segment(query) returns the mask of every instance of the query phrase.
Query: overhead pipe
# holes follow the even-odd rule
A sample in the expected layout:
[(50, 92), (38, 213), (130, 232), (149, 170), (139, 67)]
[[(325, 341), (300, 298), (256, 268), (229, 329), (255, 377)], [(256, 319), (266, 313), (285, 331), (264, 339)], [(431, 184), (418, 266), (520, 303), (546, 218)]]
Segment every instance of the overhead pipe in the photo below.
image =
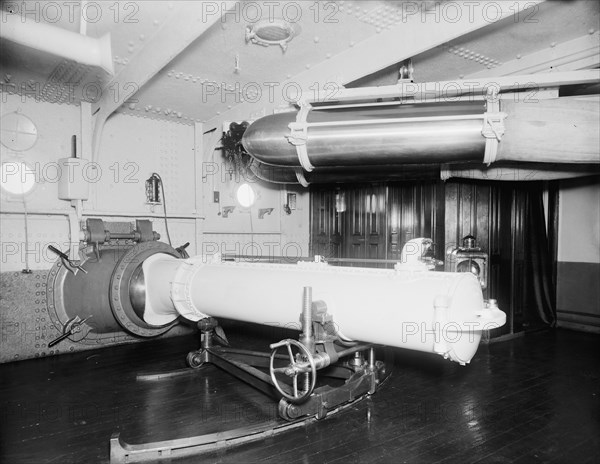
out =
[(556, 180), (590, 176), (600, 175), (600, 164), (587, 164), (567, 165), (555, 163), (514, 163), (506, 165), (496, 165), (488, 167), (483, 165), (452, 165), (442, 166), (440, 172), (440, 176), (443, 181), (452, 178), (472, 179), (494, 181), (541, 181)]
[(312, 184), (339, 183), (380, 182), (391, 181), (424, 180), (431, 180), (440, 179), (440, 165), (413, 164), (409, 165), (355, 166), (339, 168), (335, 167), (325, 167), (308, 173), (299, 168), (291, 168), (267, 165), (256, 160), (252, 159), (248, 166), (252, 175), (261, 180), (278, 184), (299, 184), (305, 187)]
[(3, 18), (3, 23), (0, 29), (0, 37), (7, 40), (41, 51), (45, 52), (83, 64), (102, 68), (109, 74), (114, 75), (111, 47), (111, 41), (110, 32), (99, 38), (90, 37), (55, 26), (32, 20), (17, 14), (5, 14)]
[(600, 116), (598, 99), (583, 100), (576, 98), (564, 97), (533, 102), (502, 100), (488, 103), (480, 101), (474, 102), (399, 104), (374, 104), (370, 107), (345, 105), (341, 107), (303, 107), (297, 112), (281, 113), (264, 117), (251, 124), (244, 134), (242, 142), (247, 152), (261, 163), (290, 168), (301, 168), (306, 172), (317, 172), (324, 167), (379, 166), (410, 164), (446, 164), (467, 163), (488, 164), (498, 161), (515, 162), (576, 163), (600, 163), (599, 149), (600, 145)]
[(534, 181), (555, 180), (600, 175), (600, 164), (587, 164), (567, 165), (556, 163), (501, 163), (488, 166), (481, 164), (416, 164), (373, 166), (329, 167), (320, 168), (311, 172), (306, 172), (300, 168), (290, 168), (278, 166), (270, 166), (252, 159), (248, 166), (249, 172), (257, 179), (272, 183), (301, 185), (305, 187), (314, 184), (326, 184), (372, 182), (446, 180), (454, 178), (496, 181)]

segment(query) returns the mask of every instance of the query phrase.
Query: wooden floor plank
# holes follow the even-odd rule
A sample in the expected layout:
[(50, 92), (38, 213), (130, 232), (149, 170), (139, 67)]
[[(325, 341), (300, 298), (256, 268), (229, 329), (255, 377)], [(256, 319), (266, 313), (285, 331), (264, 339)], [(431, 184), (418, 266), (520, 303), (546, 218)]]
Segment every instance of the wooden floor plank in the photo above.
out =
[[(331, 417), (267, 439), (203, 455), (201, 463), (287, 463), (476, 463), (597, 462), (600, 455), (600, 336), (557, 330), (530, 334), (515, 340), (482, 346), (470, 366), (462, 367), (428, 354), (394, 350), (393, 376), (372, 396)], [(163, 440), (232, 429), (277, 417), (277, 404), (258, 391), (211, 365), (189, 375), (158, 381), (135, 381), (138, 371), (165, 371), (183, 367), (186, 353), (197, 347), (196, 337), (185, 337), (0, 365), (0, 463), (57, 463), (108, 462), (108, 440), (113, 432), (119, 431), (131, 442)], [(280, 335), (237, 324), (228, 336), (234, 347), (263, 350)], [(172, 462), (200, 462), (198, 456)]]

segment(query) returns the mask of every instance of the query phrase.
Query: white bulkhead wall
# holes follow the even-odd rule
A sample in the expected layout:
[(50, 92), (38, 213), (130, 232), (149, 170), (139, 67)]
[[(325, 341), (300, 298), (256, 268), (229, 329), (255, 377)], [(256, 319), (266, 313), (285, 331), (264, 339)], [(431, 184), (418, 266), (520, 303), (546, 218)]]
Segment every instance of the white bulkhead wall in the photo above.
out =
[[(226, 161), (221, 149), (222, 123), (215, 130), (197, 123), (197, 132), (208, 129), (207, 133), (202, 134), (204, 153), (199, 183), (201, 187), (204, 207), (203, 235), (198, 254), (233, 254), (269, 256), (285, 256), (291, 259), (309, 255), (310, 213), (309, 192), (300, 186), (287, 186), (258, 181), (250, 175), (229, 173), (230, 165)], [(239, 204), (236, 198), (237, 189), (244, 183), (248, 183), (256, 193), (256, 201), (251, 207), (245, 208)], [(288, 193), (296, 193), (296, 209), (287, 214), (284, 209)], [(228, 206), (236, 207), (225, 217), (223, 210)], [(260, 210), (273, 208), (272, 212), (260, 215)], [(214, 193), (218, 192), (219, 201), (215, 202)], [(197, 141), (202, 136), (197, 135)]]
[[(104, 132), (97, 163), (82, 158), (85, 176), (90, 186), (89, 200), (83, 202), (83, 217), (100, 217), (107, 221), (132, 221), (136, 218), (150, 218), (153, 222), (154, 228), (166, 240), (162, 206), (154, 207), (154, 213), (146, 203), (145, 180), (156, 170), (164, 179), (171, 237), (176, 246), (189, 240), (192, 245), (191, 252), (195, 252), (197, 219), (195, 191), (194, 158), (194, 132), (192, 126), (115, 114), (109, 121)], [(62, 249), (68, 249), (69, 229), (66, 215), (72, 208), (70, 202), (58, 199), (58, 181), (61, 175), (69, 175), (59, 169), (57, 160), (71, 155), (71, 135), (78, 135), (78, 153), (81, 153), (81, 125), (80, 106), (53, 104), (14, 95), (3, 94), (2, 116), (17, 111), (31, 119), (38, 129), (37, 142), (28, 150), (16, 152), (2, 146), (1, 161), (23, 161), (32, 168), (36, 183), (32, 191), (24, 196), (10, 195), (2, 191), (0, 201), (2, 224), (0, 239), (2, 243), (2, 272), (23, 270), (26, 251), (31, 269), (49, 269), (57, 257), (46, 251), (48, 243), (58, 244)], [(28, 245), (25, 245), (24, 220), (25, 205), (28, 212)]]
[[(245, 178), (229, 178), (219, 149), (221, 133), (216, 131), (203, 136), (201, 124), (189, 125), (129, 116), (117, 113), (109, 119), (104, 129), (97, 162), (81, 159), (90, 187), (89, 200), (83, 202), (83, 217), (100, 217), (107, 221), (132, 221), (136, 218), (150, 218), (162, 241), (167, 241), (161, 204), (152, 208), (146, 204), (145, 181), (153, 172), (159, 173), (164, 182), (171, 239), (174, 247), (190, 241), (189, 254), (216, 252), (271, 255), (287, 254), (291, 257), (308, 256), (309, 218), (308, 193), (297, 190), (297, 209), (288, 216), (283, 209), (288, 189), (282, 187), (251, 183), (257, 194), (256, 204), (244, 210), (236, 201), (235, 192)], [(18, 112), (28, 117), (36, 126), (38, 134), (36, 144), (24, 151), (13, 151), (2, 145), (1, 162), (22, 161), (31, 166), (36, 183), (32, 191), (24, 196), (7, 194), (3, 190), (0, 196), (2, 272), (23, 270), (27, 256), (31, 269), (49, 269), (57, 258), (47, 250), (47, 244), (53, 244), (66, 251), (69, 241), (69, 227), (67, 215), (72, 209), (70, 202), (58, 199), (58, 180), (62, 174), (57, 161), (71, 155), (71, 136), (76, 134), (78, 142), (77, 152), (81, 157), (81, 112), (78, 106), (41, 102), (34, 99), (3, 93), (2, 115)], [(221, 206), (236, 206), (235, 210), (224, 219)], [(28, 240), (25, 240), (24, 209), (28, 211)], [(260, 208), (273, 208), (272, 212), (259, 219)], [(220, 191), (220, 203), (213, 203), (213, 191)]]

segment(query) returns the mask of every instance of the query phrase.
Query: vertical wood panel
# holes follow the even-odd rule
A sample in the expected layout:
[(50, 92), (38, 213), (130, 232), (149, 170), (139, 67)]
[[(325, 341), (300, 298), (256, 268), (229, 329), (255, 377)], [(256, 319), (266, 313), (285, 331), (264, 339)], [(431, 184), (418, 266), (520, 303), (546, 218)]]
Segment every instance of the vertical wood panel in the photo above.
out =
[(498, 189), (492, 187), (489, 191), (488, 206), (489, 217), (488, 224), (488, 287), (487, 291), (488, 295), (498, 295), (500, 282), (501, 260), (500, 221), (501, 217), (500, 210), (500, 194)]
[(336, 193), (335, 190), (317, 190), (312, 193), (311, 198), (311, 207), (312, 211), (311, 218), (312, 223), (311, 232), (311, 255), (317, 254), (328, 257), (338, 257), (340, 253), (341, 236), (339, 228), (339, 214), (344, 214), (336, 211), (335, 197)]
[[(330, 187), (313, 187), (311, 199), (313, 221), (316, 221), (312, 228), (313, 253), (323, 254), (323, 249), (339, 242), (339, 257), (378, 259), (399, 259), (402, 247), (407, 241), (417, 237), (431, 237), (437, 244), (438, 258), (443, 259), (444, 249), (444, 225), (443, 184), (430, 183), (353, 185)], [(345, 196), (347, 212), (343, 213), (335, 213), (335, 191)], [(336, 215), (337, 221), (332, 217)]]
[(441, 254), (443, 254), (444, 240), (444, 229), (436, 229), (438, 213), (443, 215), (443, 208), (437, 208), (437, 185), (433, 183), (420, 183), (411, 185), (401, 184), (389, 184), (389, 200), (387, 208), (389, 243), (387, 259), (399, 259), (402, 248), (407, 241), (419, 237), (430, 237), (442, 249)]
[[(445, 236), (446, 241), (445, 246), (446, 251), (450, 251), (450, 249), (458, 245), (458, 238), (459, 232), (457, 227), (459, 214), (458, 208), (459, 204), (458, 199), (458, 184), (455, 182), (448, 182), (445, 187)], [(449, 263), (446, 262), (446, 270), (449, 270)]]
[(347, 198), (347, 205), (350, 221), (344, 228), (348, 233), (342, 233), (345, 253), (344, 257), (350, 258), (383, 259), (386, 254), (386, 212), (385, 208), (387, 201), (385, 185), (375, 185), (368, 186), (357, 186), (341, 188)]
[(432, 230), (434, 230), (434, 238), (436, 245), (435, 252), (436, 250), (436, 258), (445, 262), (446, 258), (446, 219), (447, 215), (445, 206), (446, 190), (447, 186), (445, 182), (439, 182), (434, 186), (435, 194), (435, 203), (433, 203), (432, 220)]

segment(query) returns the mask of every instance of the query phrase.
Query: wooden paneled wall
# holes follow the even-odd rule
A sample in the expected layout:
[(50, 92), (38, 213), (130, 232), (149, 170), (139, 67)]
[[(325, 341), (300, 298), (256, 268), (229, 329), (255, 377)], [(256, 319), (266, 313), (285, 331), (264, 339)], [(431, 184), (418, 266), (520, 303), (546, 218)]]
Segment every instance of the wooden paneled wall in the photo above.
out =
[(311, 253), (331, 257), (363, 259), (398, 259), (404, 243), (413, 238), (430, 236), (436, 245), (436, 258), (446, 261), (446, 271), (449, 267), (447, 252), (462, 244), (462, 238), (468, 235), (476, 236), (478, 245), (489, 254), (488, 287), (484, 293), (486, 298), (496, 298), (500, 307), (507, 312), (508, 320), (505, 326), (496, 330), (493, 336), (522, 331), (534, 327), (538, 320), (531, 313), (531, 294), (527, 287), (532, 277), (528, 273), (526, 244), (527, 234), (527, 218), (530, 192), (543, 188), (542, 184), (472, 181), (460, 181), (399, 183), (313, 187), (311, 191), (311, 212), (312, 224)]
[[(506, 311), (508, 317), (507, 324), (496, 331), (496, 335), (521, 331), (523, 323), (523, 311), (526, 303), (525, 286), (525, 216), (527, 209), (527, 197), (517, 184), (499, 183), (487, 183), (463, 181), (454, 181), (446, 183), (446, 199), (445, 204), (446, 212), (445, 231), (446, 249), (450, 250), (462, 244), (462, 238), (470, 234), (477, 238), (477, 245), (488, 254), (488, 287), (484, 293), (485, 297), (497, 299), (499, 307)], [(448, 260), (445, 269), (450, 270)]]
[(311, 246), (312, 254), (319, 254), (328, 257), (341, 257), (363, 259), (398, 259), (404, 243), (412, 238), (423, 237), (431, 237), (438, 245), (438, 255), (443, 257), (444, 243), (443, 215), (444, 211), (443, 183), (429, 182), (428, 183), (396, 184), (348, 185), (332, 187), (316, 187), (311, 192), (311, 213), (312, 223)]

